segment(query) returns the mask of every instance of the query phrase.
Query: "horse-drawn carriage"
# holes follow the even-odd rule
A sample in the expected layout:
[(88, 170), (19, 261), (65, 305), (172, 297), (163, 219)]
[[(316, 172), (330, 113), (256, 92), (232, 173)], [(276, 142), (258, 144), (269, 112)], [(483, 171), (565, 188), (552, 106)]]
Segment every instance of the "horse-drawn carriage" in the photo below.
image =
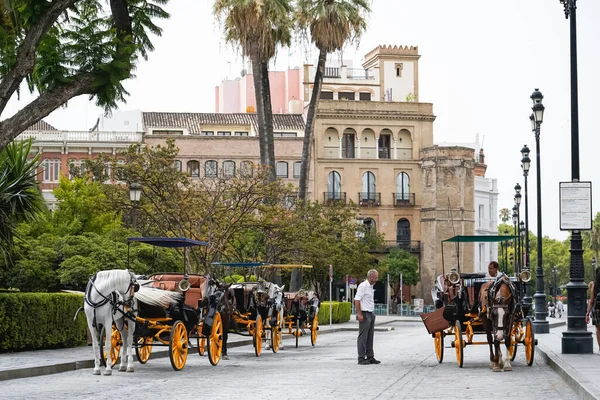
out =
[[(460, 264), (448, 273), (444, 273), (443, 250), (443, 242), (456, 243), (459, 249), (460, 243), (495, 242), (514, 240), (513, 236), (456, 236), (442, 242), (442, 263), (443, 273), (437, 277), (432, 293), (432, 297), (437, 311), (422, 315), (425, 326), (434, 339), (434, 345), (437, 359), (441, 364), (444, 354), (444, 338), (449, 335), (453, 338), (451, 345), (455, 350), (459, 367), (463, 366), (465, 346), (486, 344), (490, 345), (490, 357), (494, 371), (511, 370), (510, 362), (516, 358), (518, 344), (525, 346), (525, 358), (530, 367), (533, 363), (536, 342), (531, 321), (527, 317), (529, 306), (522, 303), (522, 295), (524, 284), (530, 280), (529, 270), (524, 270), (514, 278), (500, 272), (497, 277), (492, 278), (483, 273), (460, 273)], [(504, 363), (501, 358), (500, 344), (507, 346), (507, 357)], [(487, 334), (487, 341), (474, 341), (475, 334)]]
[[(114, 270), (111, 274), (99, 273), (91, 279), (86, 292), (86, 314), (91, 332), (101, 325), (100, 350), (98, 351), (97, 337), (93, 337), (95, 354), (101, 358), (108, 371), (115, 365), (121, 348), (122, 369), (126, 358), (128, 363), (127, 370), (133, 371), (131, 349), (134, 347), (139, 363), (146, 363), (150, 357), (153, 346), (168, 346), (171, 365), (176, 370), (180, 370), (185, 366), (191, 339), (196, 338), (199, 354), (203, 353), (204, 348), (208, 349), (208, 357), (211, 365), (217, 365), (221, 357), (223, 336), (223, 322), (218, 310), (223, 296), (220, 284), (206, 275), (190, 274), (185, 273), (186, 248), (194, 246), (206, 245), (208, 243), (184, 238), (128, 238), (129, 243), (139, 242), (162, 247), (184, 247), (184, 272), (162, 273), (147, 276), (135, 276), (127, 270)], [(106, 340), (106, 352), (103, 345), (107, 326), (112, 326), (110, 341)], [(123, 276), (128, 282), (115, 285), (113, 276)], [(97, 315), (102, 313), (108, 315), (97, 322)], [(99, 359), (93, 372), (99, 373)]]

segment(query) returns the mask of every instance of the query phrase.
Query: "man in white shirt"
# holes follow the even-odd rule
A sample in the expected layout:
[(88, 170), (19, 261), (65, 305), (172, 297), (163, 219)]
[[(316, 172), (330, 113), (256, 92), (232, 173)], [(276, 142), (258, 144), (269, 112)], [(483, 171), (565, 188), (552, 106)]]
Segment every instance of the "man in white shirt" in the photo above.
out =
[(373, 285), (377, 282), (378, 276), (377, 270), (372, 269), (367, 272), (367, 279), (359, 285), (354, 299), (357, 317), (359, 322), (359, 333), (357, 341), (358, 361), (359, 365), (379, 364), (382, 363), (374, 358), (373, 342), (375, 318), (374, 309), (374, 292)]

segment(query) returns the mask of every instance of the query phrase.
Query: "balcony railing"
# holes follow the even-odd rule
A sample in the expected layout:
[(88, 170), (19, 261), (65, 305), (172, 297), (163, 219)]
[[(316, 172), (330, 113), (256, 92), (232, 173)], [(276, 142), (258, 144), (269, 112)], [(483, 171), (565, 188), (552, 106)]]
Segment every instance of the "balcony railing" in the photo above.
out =
[(412, 253), (420, 253), (420, 241), (400, 240), (396, 240), (394, 241), (384, 241), (385, 245), (388, 249), (394, 248), (398, 248), (406, 251)]
[(414, 206), (415, 204), (415, 194), (413, 193), (393, 193), (393, 203), (394, 207), (407, 207)]
[(365, 207), (380, 206), (381, 204), (381, 193), (369, 192), (360, 192), (362, 193), (358, 193), (359, 205)]
[(72, 131), (44, 131), (40, 132), (25, 132), (19, 135), (17, 139), (22, 140), (32, 138), (36, 141), (41, 142), (141, 142), (142, 138), (142, 133), (136, 132), (104, 132)]
[(323, 77), (326, 78), (340, 78), (341, 76), (341, 72), (340, 68), (336, 67), (325, 67), (325, 69)]
[(364, 80), (375, 79), (373, 70), (363, 69), (351, 69), (349, 68), (346, 75), (347, 79)]
[(346, 202), (346, 192), (324, 192), (324, 202), (328, 204), (335, 201)]

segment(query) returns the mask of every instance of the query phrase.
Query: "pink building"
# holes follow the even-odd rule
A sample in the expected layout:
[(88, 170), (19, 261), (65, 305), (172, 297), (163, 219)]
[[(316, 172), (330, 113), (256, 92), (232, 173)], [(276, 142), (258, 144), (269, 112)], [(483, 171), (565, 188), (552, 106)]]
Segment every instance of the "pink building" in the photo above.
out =
[[(215, 87), (215, 109), (216, 113), (235, 113), (256, 112), (256, 101), (254, 87), (253, 75), (251, 69), (248, 72), (242, 71), (242, 76), (232, 80), (224, 80), (219, 86)], [(301, 70), (298, 68), (282, 71), (270, 71), (269, 74), (272, 102), (273, 114), (302, 114), (303, 110), (302, 93), (303, 82), (301, 76)]]

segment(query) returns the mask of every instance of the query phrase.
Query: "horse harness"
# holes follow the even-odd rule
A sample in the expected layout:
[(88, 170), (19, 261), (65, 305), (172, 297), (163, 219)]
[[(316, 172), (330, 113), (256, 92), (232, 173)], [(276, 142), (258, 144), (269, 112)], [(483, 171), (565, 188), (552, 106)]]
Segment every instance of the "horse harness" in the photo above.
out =
[[(508, 313), (509, 303), (504, 304), (500, 304), (495, 302), (495, 298), (498, 291), (503, 284), (506, 285), (513, 299), (516, 292), (516, 290), (514, 286), (510, 280), (506, 279), (505, 274), (497, 277), (489, 286), (486, 291), (486, 297), (488, 301), (487, 312), (487, 317), (492, 323), (494, 332), (498, 329), (497, 322), (492, 316), (494, 308), (496, 310), (500, 308), (505, 309)], [(503, 328), (506, 331), (509, 327), (507, 326)], [(489, 305), (490, 302), (492, 302), (491, 307)]]
[[(120, 300), (121, 297), (117, 291), (113, 291), (106, 296), (98, 290), (94, 283), (97, 277), (97, 273), (92, 276), (88, 282), (85, 293), (84, 300), (86, 304), (93, 308), (94, 317), (93, 320), (92, 325), (95, 329), (97, 327), (96, 320), (96, 309), (110, 303), (112, 306), (112, 314), (115, 315), (117, 311), (121, 313), (125, 316), (131, 319), (134, 314), (131, 313), (137, 311), (133, 309), (134, 293), (138, 290), (140, 286), (137, 282), (134, 275), (130, 272), (131, 277), (129, 286), (126, 291), (130, 295), (128, 300)], [(98, 294), (100, 295), (101, 299), (97, 302), (92, 302), (91, 298), (92, 288)], [(124, 319), (123, 326), (128, 322)], [(118, 307), (123, 306), (123, 310)]]

